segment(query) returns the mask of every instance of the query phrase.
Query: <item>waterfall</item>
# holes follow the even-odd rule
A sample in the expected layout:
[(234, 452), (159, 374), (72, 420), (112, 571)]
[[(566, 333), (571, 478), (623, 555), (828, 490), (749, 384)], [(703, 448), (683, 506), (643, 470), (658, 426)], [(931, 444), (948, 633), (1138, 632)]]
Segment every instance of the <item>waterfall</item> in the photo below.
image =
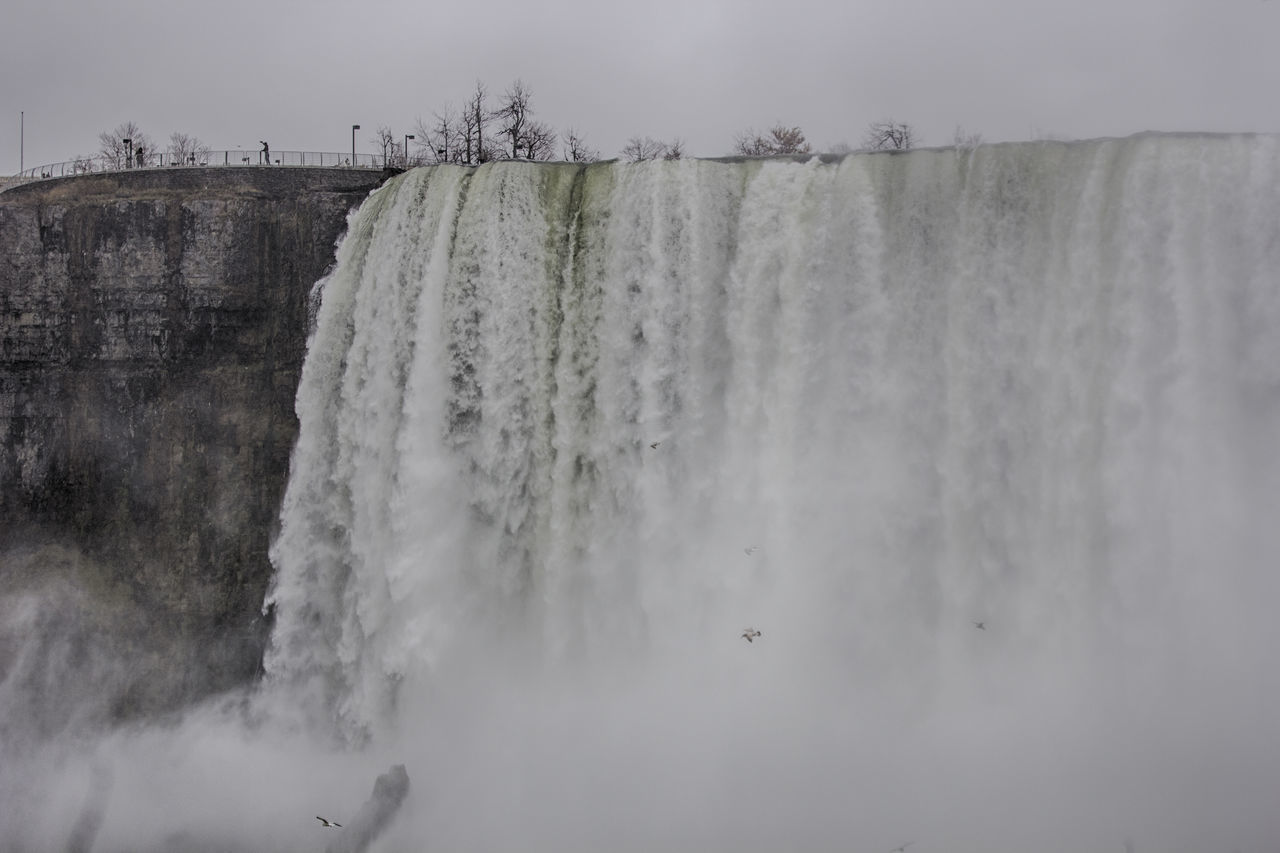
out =
[[(321, 297), (297, 399), (300, 433), (273, 553), (275, 637), (266, 664), (269, 685), (293, 697), (313, 724), (396, 755), (419, 749), (450, 779), (414, 787), (434, 798), (432, 831), (458, 848), (829, 849), (861, 828), (872, 850), (947, 831), (951, 849), (1117, 849), (1125, 831), (1190, 851), (1220, 833), (1255, 840), (1278, 827), (1263, 801), (1280, 754), (1276, 553), (1280, 540), (1280, 138), (1154, 134), (1116, 140), (1011, 144), (830, 159), (442, 166), (412, 170), (386, 183), (355, 213)], [(476, 796), (501, 802), (489, 829)]]

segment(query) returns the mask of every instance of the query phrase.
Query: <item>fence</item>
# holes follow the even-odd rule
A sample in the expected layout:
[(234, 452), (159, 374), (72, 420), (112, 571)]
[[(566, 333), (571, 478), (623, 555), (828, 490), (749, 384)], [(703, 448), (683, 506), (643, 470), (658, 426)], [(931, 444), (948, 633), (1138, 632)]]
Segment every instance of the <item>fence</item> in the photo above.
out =
[(270, 163), (262, 151), (238, 149), (221, 151), (206, 150), (185, 154), (163, 153), (145, 155), (141, 158), (100, 156), (79, 158), (75, 160), (39, 166), (23, 171), (14, 177), (23, 181), (105, 172), (160, 168), (227, 166), (248, 167), (321, 167), (375, 169), (406, 166), (403, 155), (397, 154), (389, 157), (379, 154), (356, 154), (353, 162), (352, 153), (281, 151), (270, 151)]

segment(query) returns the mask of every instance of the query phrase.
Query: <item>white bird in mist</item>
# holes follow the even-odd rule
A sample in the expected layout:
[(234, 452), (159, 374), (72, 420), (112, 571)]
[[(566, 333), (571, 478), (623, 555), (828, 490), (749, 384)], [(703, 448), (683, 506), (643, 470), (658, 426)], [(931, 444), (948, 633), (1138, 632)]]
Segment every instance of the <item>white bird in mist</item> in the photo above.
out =
[(743, 549), (745, 554), (748, 556), (750, 556), (758, 550), (758, 546), (753, 544)]
[(981, 630), (986, 630), (985, 621), (974, 621), (973, 623), (976, 629)]
[(321, 822), (323, 828), (341, 828), (341, 824), (335, 822), (319, 816), (315, 818)]
[(741, 636), (749, 642), (752, 642), (754, 638), (761, 636), (761, 631), (749, 627), (744, 630)]

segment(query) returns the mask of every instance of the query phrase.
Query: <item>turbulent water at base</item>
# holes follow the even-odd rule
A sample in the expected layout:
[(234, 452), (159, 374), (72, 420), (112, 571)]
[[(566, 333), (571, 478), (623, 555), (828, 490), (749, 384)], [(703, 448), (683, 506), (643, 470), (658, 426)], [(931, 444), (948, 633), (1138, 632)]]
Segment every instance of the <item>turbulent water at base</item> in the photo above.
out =
[(384, 850), (885, 850), (912, 841), (920, 851), (1275, 850), (1280, 828), (1272, 803), (1280, 778), (1280, 632), (1272, 610), (1280, 589), (1280, 138), (1146, 135), (1122, 140), (1016, 144), (792, 161), (529, 164), (418, 168), (389, 181), (353, 215), (334, 270), (317, 288), (318, 311), (296, 404), (302, 427), (274, 550), (274, 644), (266, 662), (268, 690), (285, 697), (301, 728), (407, 765), (414, 791)]

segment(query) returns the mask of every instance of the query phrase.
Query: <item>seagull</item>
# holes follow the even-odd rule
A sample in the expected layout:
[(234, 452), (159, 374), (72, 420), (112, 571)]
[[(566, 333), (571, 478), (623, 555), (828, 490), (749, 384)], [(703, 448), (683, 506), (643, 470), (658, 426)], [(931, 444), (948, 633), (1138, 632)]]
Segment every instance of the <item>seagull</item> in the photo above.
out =
[(321, 822), (323, 828), (341, 828), (342, 825), (319, 816), (315, 818)]
[(655, 441), (648, 446), (652, 449), (657, 449), (661, 443), (660, 441)]
[(758, 546), (753, 544), (743, 549), (745, 554), (748, 556), (750, 556), (758, 550)]
[(974, 626), (979, 630), (986, 630), (986, 626), (984, 621), (974, 621)]
[(755, 637), (761, 636), (761, 631), (749, 627), (745, 629), (741, 636), (749, 642), (752, 642)]

